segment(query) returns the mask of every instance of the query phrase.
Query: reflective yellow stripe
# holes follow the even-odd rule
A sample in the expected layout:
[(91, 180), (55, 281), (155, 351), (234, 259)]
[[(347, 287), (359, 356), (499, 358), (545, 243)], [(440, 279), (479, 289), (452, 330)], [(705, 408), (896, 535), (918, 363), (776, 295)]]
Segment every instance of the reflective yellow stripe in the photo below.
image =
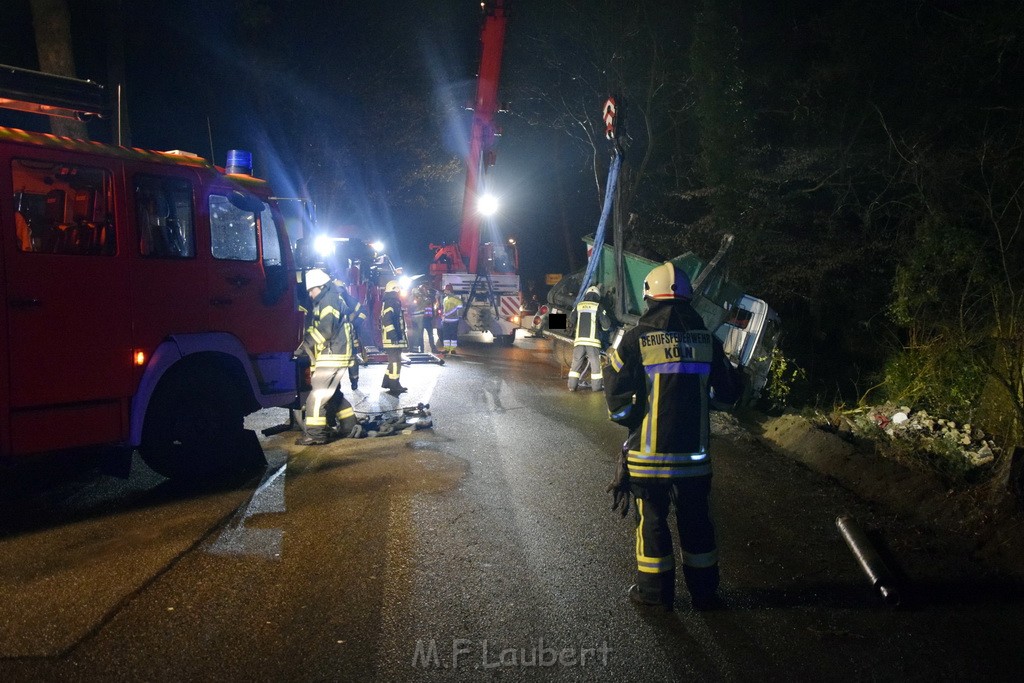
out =
[(338, 411), (337, 416), (342, 419), (354, 416), (354, 409), (351, 407)]
[(652, 416), (651, 427), (651, 433), (652, 437), (650, 447), (647, 452), (652, 452), (656, 445), (654, 442), (658, 433), (658, 415), (660, 408), (660, 376), (656, 375), (653, 384), (653, 396), (652, 403), (648, 412)]
[(337, 309), (332, 306), (324, 306), (320, 311), (320, 318), (322, 319), (328, 316), (332, 316), (340, 318), (340, 313)]
[(571, 371), (567, 374), (569, 378), (578, 378), (580, 377), (580, 373), (575, 371)]
[(615, 372), (619, 372), (624, 365), (618, 353), (618, 349), (613, 349), (608, 359), (611, 366)]
[(325, 417), (307, 416), (305, 422), (306, 426), (326, 426), (327, 422)]
[(320, 331), (315, 328), (310, 328), (310, 334), (314, 340), (318, 344), (322, 344), (327, 340)]
[(711, 463), (705, 462), (698, 465), (694, 465), (671, 467), (661, 466), (645, 467), (641, 467), (635, 464), (627, 463), (627, 468), (632, 478), (670, 479), (701, 476), (711, 475), (712, 470)]
[(630, 449), (628, 452), (628, 462), (634, 464), (642, 466), (650, 466), (663, 464), (670, 465), (686, 465), (698, 463), (706, 460), (708, 456), (707, 452), (700, 451), (691, 453), (646, 453)]
[(645, 556), (642, 534), (642, 530), (644, 525), (644, 504), (642, 498), (635, 498), (636, 507), (639, 515), (639, 522), (636, 528), (636, 543), (635, 554), (637, 558)]
[(637, 555), (637, 570), (644, 573), (662, 573), (671, 571), (675, 568), (674, 561), (674, 555), (662, 557), (649, 557), (641, 555)]

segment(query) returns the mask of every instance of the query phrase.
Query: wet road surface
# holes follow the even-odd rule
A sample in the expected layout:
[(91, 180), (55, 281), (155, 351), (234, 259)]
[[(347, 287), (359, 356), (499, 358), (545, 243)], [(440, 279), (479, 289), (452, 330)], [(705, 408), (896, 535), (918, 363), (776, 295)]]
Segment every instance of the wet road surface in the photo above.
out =
[[(326, 446), (296, 447), (294, 430), (263, 440), (269, 466), (258, 475), (197, 490), (174, 486), (139, 466), (127, 481), (87, 472), (70, 481), (9, 490), (0, 511), (0, 676), (5, 680), (385, 680), (389, 681), (559, 678), (573, 680), (1014, 680), (1023, 662), (1020, 587), (972, 563), (968, 549), (855, 497), (830, 481), (767, 449), (730, 419), (716, 419), (714, 490), (726, 610), (694, 613), (681, 585), (674, 614), (635, 609), (625, 597), (633, 576), (633, 523), (612, 514), (605, 490), (624, 431), (607, 421), (602, 395), (565, 390), (564, 370), (548, 363), (549, 341), (522, 340), (512, 349), (469, 343), (444, 365), (416, 365), (403, 369), (402, 382), (411, 389), (398, 403), (379, 393), (381, 366), (366, 368), (356, 411), (369, 414), (429, 401), (434, 427), (404, 435), (336, 442)], [(877, 600), (835, 528), (835, 518), (849, 513), (870, 530), (903, 582), (905, 603), (897, 610)], [(266, 411), (249, 421), (257, 429), (285, 420), (285, 411)]]

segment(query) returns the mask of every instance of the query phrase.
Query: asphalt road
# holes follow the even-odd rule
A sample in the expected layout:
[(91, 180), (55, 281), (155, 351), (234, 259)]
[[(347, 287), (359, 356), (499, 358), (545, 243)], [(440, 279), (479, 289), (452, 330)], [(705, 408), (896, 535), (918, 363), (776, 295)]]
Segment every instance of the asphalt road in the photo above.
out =
[[(417, 365), (404, 369), (402, 406), (429, 401), (434, 427), (398, 436), (342, 441), (319, 447), (294, 446), (295, 431), (263, 439), (269, 467), (257, 477), (191, 490), (168, 483), (139, 466), (126, 481), (84, 470), (77, 477), (4, 483), (0, 505), (0, 679), (11, 681), (58, 680), (391, 681), (555, 678), (577, 680), (1017, 680), (1024, 660), (1021, 587), (972, 564), (967, 548), (918, 526), (914, 521), (865, 504), (829, 480), (764, 447), (729, 418), (716, 419), (714, 490), (726, 610), (694, 613), (681, 586), (675, 613), (648, 612), (630, 605), (625, 593), (633, 577), (633, 523), (612, 514), (605, 490), (624, 431), (607, 421), (601, 394), (565, 391), (564, 371), (548, 363), (548, 341), (523, 340), (511, 349), (468, 343), (445, 365)], [(875, 596), (834, 525), (838, 515), (850, 515), (866, 528), (899, 580), (904, 602), (895, 609)], [(398, 403), (379, 395), (381, 366), (366, 368), (356, 410), (375, 415)], [(256, 415), (254, 429), (284, 419), (281, 411)]]

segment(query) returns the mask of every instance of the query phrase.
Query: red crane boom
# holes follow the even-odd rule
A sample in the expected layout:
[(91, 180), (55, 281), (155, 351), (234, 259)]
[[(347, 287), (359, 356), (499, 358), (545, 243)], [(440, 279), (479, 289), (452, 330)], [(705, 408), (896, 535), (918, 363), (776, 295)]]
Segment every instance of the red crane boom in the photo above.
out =
[(504, 0), (493, 0), (482, 4), (485, 14), (481, 37), (481, 56), (473, 114), (459, 244), (460, 252), (469, 273), (476, 273), (480, 240), (480, 229), (481, 217), (477, 209), (477, 202), (482, 189), (484, 171), (494, 163), (493, 146), (498, 133), (495, 127), (494, 119), (499, 107), (497, 96), (507, 19), (507, 8)]

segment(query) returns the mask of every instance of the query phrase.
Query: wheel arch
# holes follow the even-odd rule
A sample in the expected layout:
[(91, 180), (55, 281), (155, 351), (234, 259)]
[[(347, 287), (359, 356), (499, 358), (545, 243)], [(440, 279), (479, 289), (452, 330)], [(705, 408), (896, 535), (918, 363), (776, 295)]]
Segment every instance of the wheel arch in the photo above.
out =
[(219, 371), (231, 379), (241, 398), (244, 415), (262, 408), (257, 396), (258, 384), (251, 362), (240, 341), (232, 335), (224, 333), (210, 333), (191, 335), (175, 335), (168, 338), (155, 349), (147, 364), (131, 403), (130, 445), (137, 448), (141, 443), (147, 412), (161, 381), (169, 375), (181, 372), (200, 372)]

